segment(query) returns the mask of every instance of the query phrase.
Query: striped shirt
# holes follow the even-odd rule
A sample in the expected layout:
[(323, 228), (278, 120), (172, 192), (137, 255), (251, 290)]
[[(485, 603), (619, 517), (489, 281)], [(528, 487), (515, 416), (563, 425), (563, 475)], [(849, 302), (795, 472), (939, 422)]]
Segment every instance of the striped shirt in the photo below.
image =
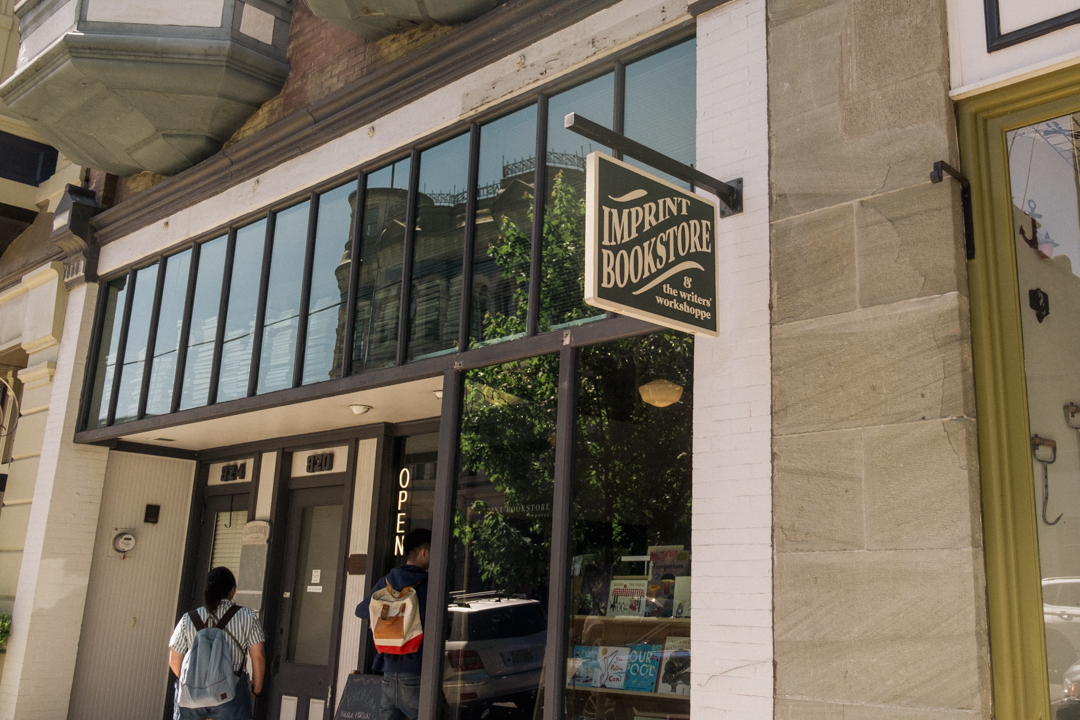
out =
[[(231, 647), (234, 670), (239, 672), (245, 663), (247, 650), (252, 646), (265, 641), (264, 634), (258, 619), (251, 609), (242, 607), (234, 616), (226, 627), (228, 640)], [(181, 654), (186, 654), (194, 642), (196, 631), (189, 615), (186, 612), (174, 630), (169, 643), (170, 648)], [(220, 619), (234, 603), (226, 599), (221, 601), (213, 616), (214, 621)], [(216, 625), (216, 623), (207, 623), (208, 614), (205, 607), (200, 607), (197, 612), (204, 623)]]

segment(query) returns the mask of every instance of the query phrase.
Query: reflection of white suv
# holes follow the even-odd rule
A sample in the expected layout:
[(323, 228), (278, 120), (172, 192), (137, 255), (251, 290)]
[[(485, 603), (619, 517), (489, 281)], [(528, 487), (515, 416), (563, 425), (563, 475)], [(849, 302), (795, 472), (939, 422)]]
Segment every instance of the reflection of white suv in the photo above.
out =
[(485, 598), (461, 601), (448, 607), (450, 631), (445, 647), (444, 678), (443, 687), (446, 700), (451, 706), (475, 705), (516, 696), (520, 699), (535, 695), (540, 682), (547, 638), (545, 614), (539, 602), (520, 598)]
[(1060, 682), (1061, 674), (1080, 658), (1080, 577), (1060, 577), (1042, 579), (1043, 607), (1050, 681), (1054, 683)]

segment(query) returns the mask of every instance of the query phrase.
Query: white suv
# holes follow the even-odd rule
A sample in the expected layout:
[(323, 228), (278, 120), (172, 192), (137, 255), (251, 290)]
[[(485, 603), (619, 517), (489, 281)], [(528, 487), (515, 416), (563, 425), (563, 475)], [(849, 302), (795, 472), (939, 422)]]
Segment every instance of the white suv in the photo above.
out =
[(1061, 674), (1080, 658), (1080, 577), (1058, 577), (1042, 579), (1043, 608), (1050, 682), (1055, 683), (1060, 682)]
[[(463, 599), (448, 607), (450, 630), (445, 649), (443, 690), (447, 702), (454, 707), (479, 705), (510, 699), (520, 708), (534, 698), (540, 684), (547, 639), (547, 620), (541, 604), (533, 599), (488, 597), (477, 599)], [(532, 717), (531, 705), (523, 717)]]

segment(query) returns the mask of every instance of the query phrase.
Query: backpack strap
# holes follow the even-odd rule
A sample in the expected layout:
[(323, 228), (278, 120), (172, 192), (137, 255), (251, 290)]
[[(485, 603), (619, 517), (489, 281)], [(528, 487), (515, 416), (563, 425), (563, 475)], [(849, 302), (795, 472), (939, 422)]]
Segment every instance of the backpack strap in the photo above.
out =
[(214, 625), (224, 630), (226, 626), (231, 620), (242, 608), (240, 605), (233, 604), (219, 620)]
[(197, 610), (188, 611), (188, 616), (196, 632), (200, 631), (206, 627), (206, 623), (201, 618)]

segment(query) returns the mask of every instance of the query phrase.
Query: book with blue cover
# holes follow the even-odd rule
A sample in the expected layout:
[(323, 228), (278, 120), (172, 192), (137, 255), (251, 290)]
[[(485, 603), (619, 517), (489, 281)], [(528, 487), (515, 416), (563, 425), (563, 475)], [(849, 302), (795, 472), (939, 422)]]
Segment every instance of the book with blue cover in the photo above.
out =
[(624, 689), (642, 692), (655, 692), (663, 646), (659, 644), (634, 644), (631, 648)]
[(599, 647), (595, 646), (579, 646), (574, 646), (574, 655), (571, 661), (570, 671), (568, 675), (568, 687), (599, 687), (601, 679), (601, 668), (598, 658)]

